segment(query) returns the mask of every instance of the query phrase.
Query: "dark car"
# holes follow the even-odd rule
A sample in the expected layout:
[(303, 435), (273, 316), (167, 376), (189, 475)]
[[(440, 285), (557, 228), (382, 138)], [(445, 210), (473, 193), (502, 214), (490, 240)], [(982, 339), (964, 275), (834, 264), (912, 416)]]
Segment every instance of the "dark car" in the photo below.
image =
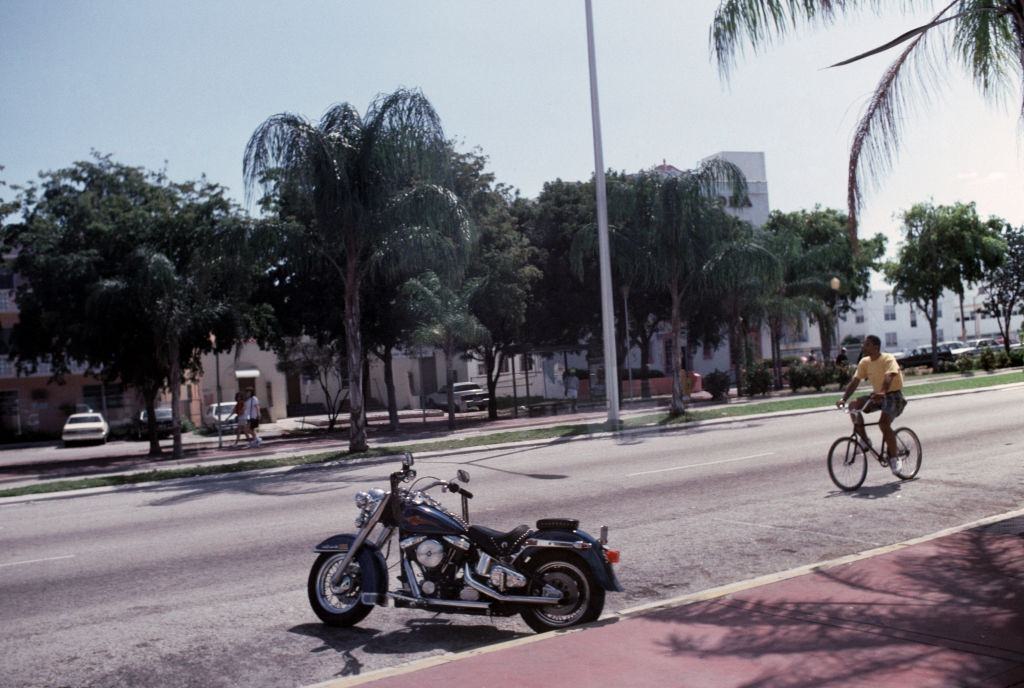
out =
[[(173, 434), (172, 408), (168, 407), (160, 407), (155, 410), (155, 414), (157, 437), (167, 437)], [(148, 439), (149, 434), (148, 423), (148, 416), (146, 410), (142, 410), (136, 420), (134, 431), (135, 437), (139, 440)]]
[[(921, 366), (930, 366), (932, 363), (932, 346), (922, 346), (910, 350), (906, 352), (901, 356), (896, 357), (898, 362), (903, 369)], [(938, 359), (941, 362), (952, 362), (956, 358), (950, 349), (948, 345), (941, 345), (937, 347)]]

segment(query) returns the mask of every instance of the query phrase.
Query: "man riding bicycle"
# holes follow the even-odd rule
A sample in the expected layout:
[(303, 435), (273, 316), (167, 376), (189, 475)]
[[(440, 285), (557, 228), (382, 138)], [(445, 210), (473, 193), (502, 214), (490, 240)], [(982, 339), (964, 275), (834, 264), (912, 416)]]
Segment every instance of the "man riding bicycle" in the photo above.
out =
[(841, 408), (865, 378), (871, 382), (873, 390), (871, 394), (858, 397), (849, 404), (855, 432), (861, 439), (865, 451), (872, 446), (865, 430), (862, 414), (881, 410), (879, 425), (885, 442), (890, 469), (897, 475), (902, 471), (902, 462), (895, 435), (892, 429), (892, 421), (901, 414), (906, 404), (902, 393), (903, 379), (902, 372), (894, 355), (881, 352), (881, 341), (876, 335), (867, 335), (862, 344), (862, 357), (852, 378), (845, 391), (842, 399), (836, 402), (837, 407)]

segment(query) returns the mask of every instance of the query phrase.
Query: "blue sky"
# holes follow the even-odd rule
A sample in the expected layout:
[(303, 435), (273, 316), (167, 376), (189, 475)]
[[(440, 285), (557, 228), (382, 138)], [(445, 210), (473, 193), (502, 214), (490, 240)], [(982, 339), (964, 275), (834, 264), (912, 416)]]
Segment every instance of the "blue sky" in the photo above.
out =
[[(448, 135), (487, 154), (498, 179), (533, 197), (547, 179), (585, 179), (593, 172), (583, 1), (579, 0), (496, 2), (487, 0), (327, 2), (93, 0), (89, 2), (0, 0), (0, 178), (17, 184), (101, 150), (126, 163), (165, 169), (178, 181), (205, 174), (242, 200), (241, 158), (246, 141), (262, 120), (286, 110), (317, 119), (330, 104), (346, 100), (362, 111), (375, 95), (401, 86), (421, 88), (440, 113)], [(707, 33), (718, 0), (654, 1), (594, 0), (605, 163), (628, 172), (666, 161), (683, 168), (720, 149), (765, 151), (771, 207), (788, 211), (820, 204), (845, 208), (847, 147), (859, 112), (891, 55), (878, 56), (846, 68), (826, 70), (822, 67), (878, 44), (923, 21), (928, 11), (914, 17), (865, 13), (828, 30), (804, 31), (757, 54), (742, 58), (727, 85), (708, 56)], [(1024, 224), (1024, 167), (1016, 101), (992, 108), (957, 71), (908, 122), (905, 144), (892, 172), (867, 196), (862, 233), (886, 232), (892, 248), (899, 231), (893, 214), (917, 201), (977, 201), (980, 211)]]

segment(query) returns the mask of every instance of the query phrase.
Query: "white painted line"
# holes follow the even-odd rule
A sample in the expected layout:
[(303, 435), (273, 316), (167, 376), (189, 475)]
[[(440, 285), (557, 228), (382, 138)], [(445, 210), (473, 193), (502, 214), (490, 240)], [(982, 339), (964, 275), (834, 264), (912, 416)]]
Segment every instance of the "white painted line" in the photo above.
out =
[(75, 557), (77, 555), (68, 555), (53, 557), (30, 560), (0, 564), (0, 568), (19, 565), (66, 559)]
[(661, 469), (639, 472), (629, 474), (625, 477), (639, 476), (672, 471), (683, 470), (699, 467), (714, 465), (747, 460), (772, 455), (776, 452), (767, 452), (741, 457), (700, 463)]

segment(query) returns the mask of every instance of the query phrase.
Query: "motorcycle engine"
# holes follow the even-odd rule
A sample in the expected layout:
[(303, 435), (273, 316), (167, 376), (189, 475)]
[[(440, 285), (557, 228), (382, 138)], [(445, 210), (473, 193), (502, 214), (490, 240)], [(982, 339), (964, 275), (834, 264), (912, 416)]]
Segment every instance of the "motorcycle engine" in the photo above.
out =
[(415, 556), (418, 563), (425, 569), (433, 569), (440, 565), (444, 560), (445, 556), (445, 548), (439, 541), (428, 539), (420, 543), (415, 550)]

